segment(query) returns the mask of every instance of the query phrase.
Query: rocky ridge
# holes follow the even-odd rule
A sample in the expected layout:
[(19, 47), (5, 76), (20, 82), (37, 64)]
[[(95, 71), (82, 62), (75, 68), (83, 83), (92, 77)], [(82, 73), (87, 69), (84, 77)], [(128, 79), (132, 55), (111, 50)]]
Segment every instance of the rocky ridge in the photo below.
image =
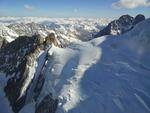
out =
[[(57, 106), (57, 99), (53, 99), (52, 95), (50, 94), (46, 95), (41, 102), (38, 103), (37, 101), (43, 85), (45, 78), (44, 71), (46, 66), (46, 62), (48, 58), (48, 52), (53, 44), (56, 46), (59, 46), (54, 34), (52, 33), (45, 38), (44, 38), (39, 35), (35, 35), (31, 37), (23, 36), (18, 37), (16, 40), (8, 44), (4, 47), (0, 49), (0, 71), (1, 73), (5, 73), (6, 79), (7, 77), (6, 85), (4, 88), (5, 94), (9, 101), (13, 111), (16, 113), (18, 113), (23, 107), (26, 104), (30, 101), (35, 101), (36, 111), (36, 113), (48, 113), (44, 111), (52, 111), (49, 113), (53, 113), (56, 110)], [(51, 107), (44, 107), (48, 105), (51, 105)]]
[(109, 23), (108, 26), (107, 26), (94, 36), (95, 38), (100, 37), (106, 35), (118, 35), (123, 34), (129, 31), (134, 28), (135, 25), (144, 20), (145, 20), (145, 16), (140, 14), (135, 17), (135, 18), (129, 15), (124, 15), (120, 17), (120, 18)]

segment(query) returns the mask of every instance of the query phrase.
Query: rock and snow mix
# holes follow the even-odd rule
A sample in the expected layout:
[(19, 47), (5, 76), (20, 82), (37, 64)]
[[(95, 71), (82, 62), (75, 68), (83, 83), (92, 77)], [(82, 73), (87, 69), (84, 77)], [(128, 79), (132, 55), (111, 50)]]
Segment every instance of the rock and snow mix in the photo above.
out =
[[(99, 37), (95, 39), (88, 41), (84, 42), (75, 38), (71, 37), (70, 38), (71, 41), (66, 48), (60, 48), (52, 45), (48, 53), (45, 67), (43, 68), (42, 75), (44, 75), (45, 80), (42, 88), (39, 94), (37, 101), (31, 101), (33, 95), (32, 93), (35, 86), (36, 85), (34, 81), (31, 84), (32, 87), (28, 91), (28, 100), (19, 113), (27, 113), (29, 108), (31, 113), (43, 113), (41, 112), (36, 112), (35, 109), (36, 105), (41, 102), (43, 98), (47, 95), (51, 93), (53, 98), (58, 100), (58, 105), (56, 113), (150, 113), (150, 62), (150, 24), (150, 19), (148, 19), (136, 25), (132, 30), (125, 34), (117, 36), (107, 36)], [(71, 26), (75, 20), (71, 20), (70, 25), (63, 25), (56, 22), (53, 23), (53, 26), (62, 30), (60, 34), (68, 39), (69, 35), (66, 35), (68, 31), (66, 26)], [(39, 77), (38, 70), (34, 73), (34, 78)], [(40, 65), (43, 57), (35, 62)], [(76, 26), (79, 30), (81, 26)], [(46, 21), (43, 25), (45, 24), (49, 26)], [(86, 26), (86, 29), (91, 29)], [(3, 89), (1, 87), (0, 91)], [(7, 103), (6, 106), (9, 107)], [(2, 97), (0, 94), (0, 98)]]
[(13, 34), (18, 34), (19, 36), (28, 35), (26, 36), (31, 36), (35, 34), (35, 33), (39, 33), (45, 35), (53, 31), (54, 32), (61, 38), (68, 38), (65, 40), (70, 40), (70, 38), (76, 38), (82, 40), (87, 40), (91, 39), (93, 35), (95, 35), (98, 31), (109, 23), (111, 19), (95, 19), (77, 18), (45, 18), (27, 17), (14, 17), (16, 18), (12, 17), (0, 17), (0, 25), (6, 26), (10, 29), (16, 33)]
[(15, 38), (19, 36), (17, 33), (7, 27), (8, 26), (1, 25), (0, 28), (0, 36), (1, 38), (5, 38), (6, 40), (6, 41), (10, 42), (14, 40)]
[[(53, 93), (59, 100), (58, 108), (56, 113), (98, 113), (117, 113), (115, 112), (124, 113), (150, 113), (149, 99), (150, 94), (149, 90), (150, 86), (149, 80), (150, 81), (149, 73), (150, 75), (150, 56), (149, 44), (150, 38), (150, 27), (148, 26), (150, 23), (150, 19), (136, 26), (134, 30), (133, 30), (127, 34), (120, 36), (116, 36), (112, 38), (108, 36), (101, 37), (92, 40), (88, 42), (83, 42), (79, 41), (71, 44), (66, 49), (60, 48), (55, 48), (53, 52), (53, 56), (52, 63), (47, 74), (47, 87), (51, 86)], [(140, 29), (142, 26), (142, 30)]]

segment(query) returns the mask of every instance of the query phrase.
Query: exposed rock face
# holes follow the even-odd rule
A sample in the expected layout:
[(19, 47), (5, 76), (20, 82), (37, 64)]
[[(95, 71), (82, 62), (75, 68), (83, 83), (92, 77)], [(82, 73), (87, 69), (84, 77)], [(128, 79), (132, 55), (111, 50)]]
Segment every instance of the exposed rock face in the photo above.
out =
[[(8, 44), (4, 47), (0, 49), (0, 72), (6, 73), (6, 76), (10, 79), (8, 79), (6, 87), (4, 89), (6, 96), (7, 97), (9, 101), (13, 111), (16, 113), (18, 113), (25, 104), (27, 102), (33, 100), (36, 102), (38, 98), (42, 88), (45, 80), (43, 72), (46, 64), (47, 58), (47, 54), (51, 46), (48, 46), (53, 43), (55, 44), (53, 45), (57, 45), (55, 39), (55, 35), (51, 34), (48, 37), (44, 38), (39, 35), (35, 35), (31, 37), (23, 36), (22, 36), (18, 38), (14, 41)], [(57, 104), (56, 100), (52, 98), (52, 95), (51, 98), (47, 97), (44, 97), (47, 99), (42, 101), (43, 105), (45, 106), (56, 107), (49, 110), (50, 108), (48, 107), (44, 109), (50, 112), (42, 112), (42, 104), (39, 103), (39, 106), (37, 103), (37, 109), (41, 109), (36, 111), (38, 113), (54, 113), (56, 109), (57, 105)]]
[(53, 44), (58, 47), (61, 47), (60, 44), (59, 44), (57, 39), (56, 38), (54, 33), (52, 33), (48, 35), (47, 38), (46, 44), (49, 45)]
[(144, 15), (138, 14), (140, 15), (137, 15), (134, 19), (133, 17), (129, 15), (125, 15), (121, 16), (118, 20), (115, 20), (108, 24), (108, 26), (107, 26), (103, 29), (97, 34), (93, 37), (96, 37), (94, 38), (106, 35), (119, 35), (127, 32), (131, 30), (135, 25), (144, 20), (145, 20), (145, 19)]
[[(11, 76), (7, 83), (7, 85), (5, 88), (6, 96), (7, 96), (14, 111), (14, 112), (18, 112), (24, 104), (25, 102), (26, 94), (22, 95), (21, 94), (22, 88), (24, 87), (26, 83), (26, 79), (30, 77), (29, 72), (30, 71), (29, 66), (32, 66), (35, 59), (37, 55), (36, 55), (35, 51), (40, 45), (39, 41), (38, 43), (38, 37), (36, 36), (32, 36), (34, 37), (20, 37), (13, 42), (9, 44), (4, 48), (1, 50), (0, 54), (3, 54), (0, 59), (4, 59), (2, 63), (1, 61), (1, 66), (0, 70), (5, 71), (3, 72), (7, 73), (7, 76)], [(7, 63), (7, 68), (6, 66)], [(21, 95), (21, 98), (20, 96)]]
[(145, 20), (145, 16), (141, 14), (140, 14), (136, 16), (134, 20), (134, 25), (135, 25), (144, 20)]
[(36, 111), (34, 112), (37, 113), (55, 113), (57, 108), (58, 100), (53, 100), (51, 96), (52, 95), (47, 95), (37, 107)]
[(8, 42), (7, 41), (7, 40), (1, 37), (0, 38), (0, 48), (4, 47)]

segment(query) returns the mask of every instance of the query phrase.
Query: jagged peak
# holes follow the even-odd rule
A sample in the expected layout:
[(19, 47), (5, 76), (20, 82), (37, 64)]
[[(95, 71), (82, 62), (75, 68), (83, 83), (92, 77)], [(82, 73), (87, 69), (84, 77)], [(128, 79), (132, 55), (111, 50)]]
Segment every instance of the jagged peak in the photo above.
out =
[(108, 24), (108, 26), (107, 26), (94, 36), (96, 39), (96, 37), (100, 37), (106, 35), (120, 35), (125, 33), (131, 30), (135, 25), (144, 20), (145, 20), (145, 16), (141, 14), (137, 15), (135, 18), (127, 14), (126, 15), (122, 15), (120, 18), (113, 21)]
[(126, 15), (121, 15), (123, 16), (119, 17), (119, 21), (121, 19), (133, 18), (133, 17), (128, 14), (124, 14)]
[(46, 45), (53, 44), (57, 47), (61, 47), (59, 42), (54, 33), (52, 33), (48, 34), (48, 36), (46, 38), (46, 44), (48, 44)]
[(135, 25), (142, 21), (146, 19), (144, 15), (140, 14), (139, 14), (135, 17), (133, 25), (134, 24)]

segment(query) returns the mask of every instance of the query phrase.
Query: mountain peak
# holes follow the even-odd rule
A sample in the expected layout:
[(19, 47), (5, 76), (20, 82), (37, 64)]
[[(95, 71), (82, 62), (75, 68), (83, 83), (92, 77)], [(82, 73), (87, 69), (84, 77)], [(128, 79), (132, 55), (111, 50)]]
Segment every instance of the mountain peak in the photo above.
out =
[(109, 23), (108, 26), (107, 26), (94, 36), (95, 38), (98, 37), (106, 35), (119, 35), (127, 32), (131, 30), (135, 25), (144, 20), (145, 20), (145, 16), (140, 14), (135, 17), (135, 18), (127, 14), (128, 15), (122, 15), (120, 18)]

